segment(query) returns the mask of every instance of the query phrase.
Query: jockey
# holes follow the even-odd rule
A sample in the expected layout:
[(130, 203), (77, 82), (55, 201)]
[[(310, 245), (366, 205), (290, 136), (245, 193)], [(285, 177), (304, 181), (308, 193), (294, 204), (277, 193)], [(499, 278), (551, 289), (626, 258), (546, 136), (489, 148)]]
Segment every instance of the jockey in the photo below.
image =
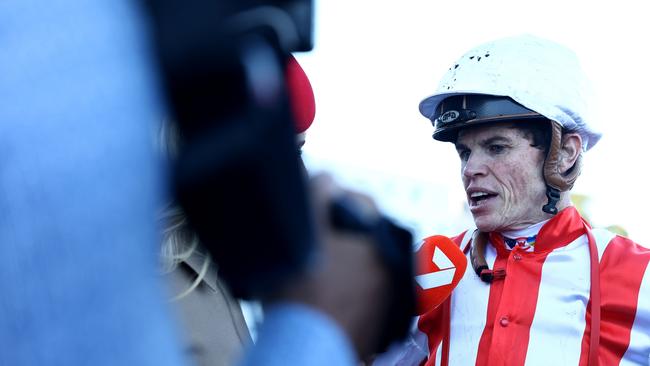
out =
[(596, 145), (601, 135), (594, 128), (588, 103), (589, 85), (573, 52), (553, 42), (527, 35), (497, 40), (472, 49), (451, 66), (441, 81), (436, 93), (420, 102), (420, 112), (433, 123), (435, 140), (453, 143), (460, 158), (461, 178), (476, 227), (452, 239), (465, 251), (474, 271), (467, 271), (450, 298), (440, 306), (427, 310), (418, 320), (414, 345), (404, 356), (417, 364), (436, 365), (650, 365), (650, 250), (605, 230), (592, 228), (580, 215), (570, 201), (571, 190), (582, 168), (582, 154)]

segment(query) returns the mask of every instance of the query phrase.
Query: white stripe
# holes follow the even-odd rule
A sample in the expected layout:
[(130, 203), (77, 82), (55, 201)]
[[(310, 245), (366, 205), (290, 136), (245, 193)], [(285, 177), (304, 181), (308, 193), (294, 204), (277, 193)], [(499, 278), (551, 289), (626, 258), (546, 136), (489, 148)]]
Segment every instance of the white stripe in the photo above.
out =
[[(452, 314), (451, 318), (450, 349), (449, 361), (450, 365), (474, 365), (478, 351), (480, 339), (486, 324), (487, 306), (489, 299), (489, 285), (480, 280), (470, 265), (453, 293), (451, 307)], [(496, 252), (492, 245), (487, 245), (485, 256), (488, 267), (493, 268)], [(471, 237), (471, 230), (466, 235)], [(463, 299), (457, 302), (456, 299)]]
[(580, 357), (582, 340), (585, 329), (585, 316), (590, 294), (590, 265), (587, 236), (583, 235), (565, 247), (556, 249), (548, 255), (542, 268), (541, 278), (535, 315), (531, 327), (529, 341), (525, 365), (578, 365)]
[(467, 230), (459, 246), (461, 250), (465, 250), (464, 249), (467, 244), (472, 238), (473, 234), (476, 229), (471, 229)]
[(442, 351), (444, 340), (443, 341), (439, 347), (437, 353), (436, 351), (436, 356), (435, 360), (434, 365), (438, 366), (442, 366)]
[(420, 331), (417, 325), (420, 318), (421, 317), (417, 316), (412, 324), (411, 331), (413, 335), (413, 342), (418, 350), (423, 354), (423, 358), (428, 356), (428, 336), (424, 332)]
[(638, 299), (637, 311), (631, 332), (631, 336), (629, 346), (621, 361), (620, 365), (650, 365), (650, 265), (646, 270), (642, 281)]

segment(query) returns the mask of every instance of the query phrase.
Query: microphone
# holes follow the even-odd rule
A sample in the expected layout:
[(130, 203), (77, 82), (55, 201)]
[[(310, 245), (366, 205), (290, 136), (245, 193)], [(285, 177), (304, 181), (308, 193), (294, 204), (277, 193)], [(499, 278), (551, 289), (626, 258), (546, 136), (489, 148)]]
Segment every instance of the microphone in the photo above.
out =
[(457, 285), (464, 274), (467, 267), (467, 261), (466, 257), (457, 244), (447, 237), (439, 235), (426, 238), (421, 246), (415, 254), (416, 260), (415, 283), (416, 281), (416, 309), (417, 315), (421, 315), (435, 308), (444, 302), (448, 298), (452, 291)]

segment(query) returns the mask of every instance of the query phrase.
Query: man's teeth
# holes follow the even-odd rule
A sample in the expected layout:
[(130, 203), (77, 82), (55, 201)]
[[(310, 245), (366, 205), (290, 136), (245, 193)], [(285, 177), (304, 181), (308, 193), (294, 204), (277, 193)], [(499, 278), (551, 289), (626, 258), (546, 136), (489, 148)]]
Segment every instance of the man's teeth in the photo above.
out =
[(482, 192), (475, 192), (470, 195), (471, 198), (478, 198), (488, 196), (488, 193)]

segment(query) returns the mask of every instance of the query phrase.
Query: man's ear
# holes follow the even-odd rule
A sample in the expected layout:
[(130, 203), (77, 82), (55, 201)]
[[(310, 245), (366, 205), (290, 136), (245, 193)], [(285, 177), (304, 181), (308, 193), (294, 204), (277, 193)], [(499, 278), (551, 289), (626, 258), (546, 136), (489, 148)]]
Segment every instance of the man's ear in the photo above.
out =
[(561, 174), (566, 174), (575, 164), (578, 158), (582, 152), (582, 139), (580, 135), (576, 133), (567, 133), (562, 135), (560, 154), (559, 155), (558, 169)]

